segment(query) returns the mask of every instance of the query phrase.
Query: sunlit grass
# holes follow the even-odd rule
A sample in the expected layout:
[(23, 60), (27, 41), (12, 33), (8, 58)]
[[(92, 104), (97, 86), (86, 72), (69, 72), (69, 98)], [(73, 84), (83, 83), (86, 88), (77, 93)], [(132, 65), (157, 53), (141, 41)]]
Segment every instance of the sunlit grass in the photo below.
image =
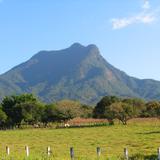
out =
[(25, 152), (25, 146), (28, 145), (30, 150), (30, 159), (40, 159), (44, 160), (47, 159), (46, 150), (47, 146), (51, 146), (52, 151), (52, 155), (49, 159), (62, 160), (66, 160), (70, 159), (69, 151), (70, 147), (74, 147), (75, 155), (76, 159), (91, 160), (97, 159), (96, 151), (96, 147), (100, 146), (102, 150), (101, 157), (102, 160), (113, 159), (118, 159), (123, 156), (123, 149), (128, 147), (129, 154), (132, 155), (140, 154), (145, 155), (157, 155), (157, 149), (160, 145), (160, 121), (156, 119), (144, 120), (139, 119), (130, 121), (128, 125), (124, 126), (120, 124), (117, 124), (113, 126), (109, 126), (90, 128), (83, 128), (61, 129), (36, 129), (18, 130), (4, 131), (0, 131), (0, 157), (6, 159), (7, 157), (5, 151), (6, 146), (10, 146), (10, 156), (8, 159), (12, 158), (17, 160), (21, 160), (26, 157)]

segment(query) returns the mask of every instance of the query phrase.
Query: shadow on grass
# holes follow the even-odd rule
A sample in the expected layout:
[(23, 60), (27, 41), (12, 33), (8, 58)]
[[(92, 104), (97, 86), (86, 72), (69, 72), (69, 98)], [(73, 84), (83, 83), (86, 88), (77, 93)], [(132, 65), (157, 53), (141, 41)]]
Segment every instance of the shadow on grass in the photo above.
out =
[(143, 134), (147, 135), (152, 134), (160, 134), (160, 131), (152, 131), (154, 132), (149, 132), (137, 133), (138, 134)]
[(137, 155), (134, 155), (128, 159), (131, 160), (157, 160), (158, 158), (158, 156), (156, 155), (147, 155), (147, 156), (139, 154), (135, 154)]

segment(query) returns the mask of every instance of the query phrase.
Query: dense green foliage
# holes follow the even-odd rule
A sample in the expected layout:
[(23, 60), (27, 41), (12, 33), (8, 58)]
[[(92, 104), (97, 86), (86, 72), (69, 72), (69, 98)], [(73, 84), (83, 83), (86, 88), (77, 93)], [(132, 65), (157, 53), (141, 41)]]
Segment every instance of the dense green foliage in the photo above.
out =
[(160, 102), (158, 101), (154, 101), (146, 102), (141, 99), (133, 98), (124, 99), (113, 96), (105, 96), (107, 97), (103, 97), (97, 104), (95, 108), (94, 107), (93, 116), (96, 118), (106, 118), (110, 121), (109, 122), (113, 124), (115, 119), (119, 119), (123, 124), (127, 124), (127, 121), (130, 119), (140, 117), (160, 117)]
[(156, 117), (160, 118), (160, 101), (152, 101), (146, 102), (140, 99), (134, 98), (129, 98), (125, 99), (119, 98), (115, 96), (107, 96), (102, 98), (97, 104), (94, 108), (81, 103), (77, 101), (69, 100), (63, 100), (55, 102), (56, 103), (47, 104), (40, 102), (36, 97), (31, 94), (23, 94), (21, 95), (17, 95), (5, 97), (2, 101), (0, 108), (0, 126), (3, 130), (3, 128), (9, 128), (18, 127), (18, 128), (22, 125), (31, 125), (39, 127), (39, 125), (44, 124), (44, 126), (51, 122), (66, 122), (70, 120), (78, 117), (87, 118), (100, 118), (104, 119), (104, 118), (108, 120), (110, 124), (114, 124), (114, 120), (118, 119), (120, 121), (126, 126), (128, 120), (133, 118), (144, 117)]
[(29, 123), (27, 124), (32, 124), (37, 122), (41, 120), (40, 117), (42, 116), (40, 116), (42, 112), (42, 108), (41, 104), (39, 104), (37, 100), (33, 95), (29, 94), (23, 94), (25, 95), (15, 96), (5, 97), (2, 102), (2, 107), (3, 113), (4, 111), (7, 116), (7, 118), (6, 122), (8, 125), (9, 126), (13, 126), (17, 125), (19, 126), (22, 122), (23, 121)]
[(160, 102), (156, 101), (151, 101), (147, 103), (146, 104), (146, 112), (144, 112), (144, 116), (147, 117), (160, 117)]
[(0, 108), (0, 126), (1, 128), (12, 127), (17, 127), (19, 128), (20, 126), (25, 124), (30, 125), (34, 125), (38, 126), (40, 122), (46, 124), (50, 122), (65, 122), (76, 117), (81, 117), (85, 118), (92, 117), (93, 108), (86, 105), (80, 104), (79, 102), (70, 100), (64, 100), (51, 104), (45, 104), (39, 101), (36, 97), (31, 94), (21, 94), (23, 95), (11, 96), (5, 97), (2, 101)]
[(160, 99), (160, 82), (152, 80), (141, 80), (131, 77), (127, 75), (123, 72), (117, 69), (108, 63), (101, 55), (98, 49), (95, 45), (90, 45), (86, 47), (79, 44), (75, 44), (70, 47), (66, 49), (58, 51), (41, 51), (26, 62), (12, 69), (6, 73), (0, 76), (0, 100), (5, 96), (14, 94), (33, 93), (43, 101), (49, 103), (55, 102), (64, 99), (71, 99), (80, 101), (86, 104), (96, 104), (103, 96), (108, 95), (115, 95), (121, 97), (138, 97), (143, 98), (149, 100), (156, 99)]
[(106, 108), (107, 108), (113, 103), (118, 102), (121, 100), (117, 97), (113, 96), (107, 96), (103, 97), (100, 101), (101, 102), (98, 102), (94, 110), (94, 117), (97, 118), (106, 118), (105, 111), (106, 113)]
[(4, 126), (7, 119), (7, 117), (6, 113), (2, 110), (2, 106), (0, 106), (0, 126), (3, 127)]

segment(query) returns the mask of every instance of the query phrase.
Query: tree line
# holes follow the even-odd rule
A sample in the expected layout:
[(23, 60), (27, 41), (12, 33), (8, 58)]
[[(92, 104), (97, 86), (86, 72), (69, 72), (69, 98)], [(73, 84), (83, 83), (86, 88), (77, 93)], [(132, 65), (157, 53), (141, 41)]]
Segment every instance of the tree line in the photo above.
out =
[(141, 99), (133, 98), (128, 98), (124, 99), (114, 96), (105, 96), (99, 101), (95, 107), (89, 106), (81, 103), (77, 101), (69, 100), (63, 100), (50, 104), (46, 104), (39, 101), (34, 95), (30, 94), (23, 94), (21, 95), (14, 95), (5, 97), (2, 101), (0, 105), (0, 128), (4, 128), (19, 127), (24, 124), (31, 125), (35, 125), (39, 123), (46, 125), (51, 122), (65, 122), (69, 120), (77, 117), (88, 118), (99, 118), (99, 119), (103, 118), (108, 119), (110, 124), (114, 124), (114, 119), (119, 119), (125, 126), (128, 120), (132, 118), (143, 117), (160, 117), (160, 101), (149, 101), (147, 102)]
[(139, 118), (151, 117), (155, 117), (160, 118), (160, 101), (152, 100), (154, 101), (147, 101), (147, 102), (142, 99), (134, 98), (122, 98), (124, 99), (114, 96), (104, 96), (97, 104), (93, 111), (93, 117), (96, 118), (107, 118), (110, 123), (110, 124), (114, 124), (114, 120), (117, 119), (121, 121), (122, 123), (122, 124), (126, 125), (128, 120), (133, 119), (131, 118), (136, 118), (141, 117)]
[(70, 119), (72, 119), (76, 117), (81, 117), (85, 118), (92, 117), (92, 108), (86, 105), (80, 104), (80, 102), (69, 100), (65, 100), (59, 101), (55, 103), (49, 104), (45, 104), (39, 101), (34, 95), (30, 94), (21, 94), (23, 95), (18, 95), (8, 96), (3, 99), (0, 106), (0, 127), (2, 128), (6, 128), (19, 127), (24, 124), (33, 125), (40, 123), (46, 124), (50, 122), (64, 122)]

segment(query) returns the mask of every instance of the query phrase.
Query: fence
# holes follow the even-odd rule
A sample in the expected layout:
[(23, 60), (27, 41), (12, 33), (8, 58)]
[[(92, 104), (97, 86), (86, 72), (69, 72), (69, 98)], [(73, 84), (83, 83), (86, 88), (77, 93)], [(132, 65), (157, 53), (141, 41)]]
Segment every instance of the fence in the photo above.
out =
[[(70, 152), (69, 152), (71, 160), (74, 160), (75, 158), (74, 148), (72, 146), (70, 149)], [(129, 159), (129, 153), (127, 148), (124, 148), (124, 159), (127, 160)], [(53, 153), (50, 146), (48, 146), (46, 152), (46, 153), (48, 157), (52, 155), (50, 154), (54, 154)], [(24, 151), (26, 155), (26, 157), (29, 157), (30, 155), (30, 151), (28, 146), (25, 146), (25, 150)], [(96, 149), (97, 158), (100, 158), (101, 156), (101, 149), (102, 148), (98, 147)], [(10, 154), (10, 150), (9, 146), (6, 146), (6, 153), (8, 157)], [(158, 148), (157, 151), (157, 160), (160, 160), (160, 148)]]

